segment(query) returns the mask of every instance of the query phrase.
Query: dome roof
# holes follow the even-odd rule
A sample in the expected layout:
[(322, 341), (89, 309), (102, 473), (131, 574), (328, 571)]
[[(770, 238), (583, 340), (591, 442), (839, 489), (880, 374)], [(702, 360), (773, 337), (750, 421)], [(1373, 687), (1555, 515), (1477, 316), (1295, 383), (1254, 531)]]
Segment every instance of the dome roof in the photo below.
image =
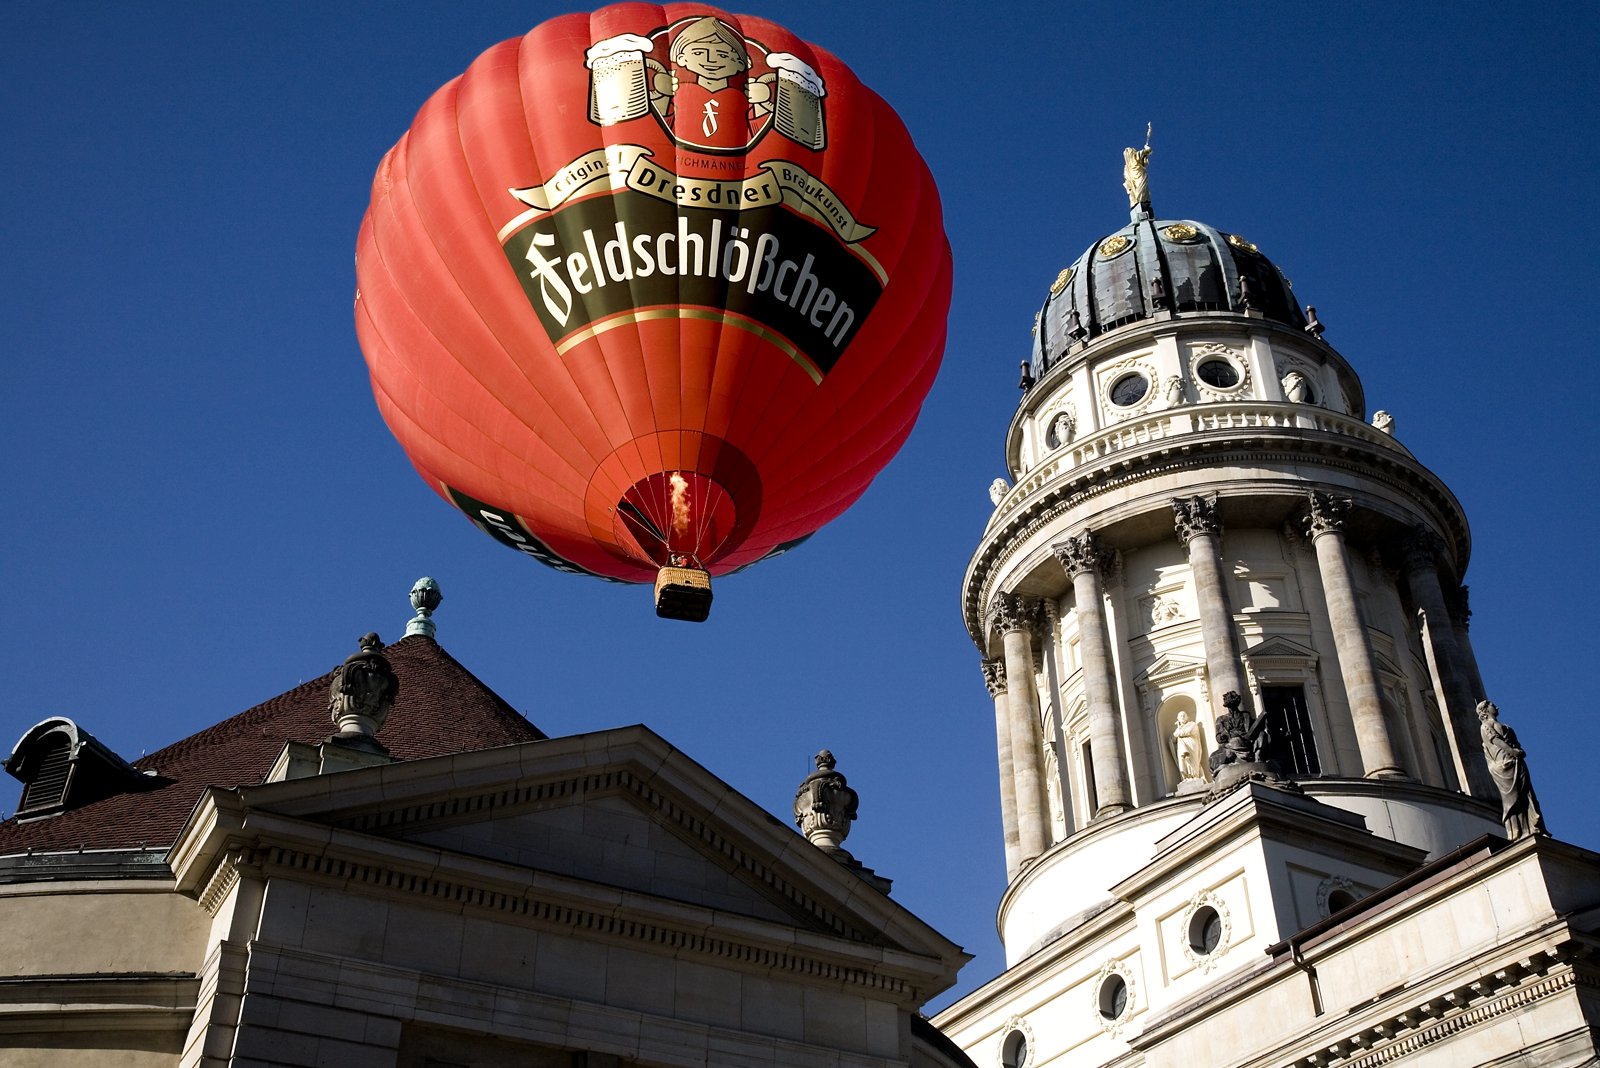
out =
[(1040, 371), (1072, 346), (1123, 324), (1166, 312), (1258, 312), (1268, 319), (1303, 330), (1307, 321), (1282, 273), (1253, 243), (1200, 222), (1189, 220), (1152, 220), (1146, 210), (1135, 209), (1131, 223), (1094, 244), (1054, 281), (1039, 315), (1033, 356)]

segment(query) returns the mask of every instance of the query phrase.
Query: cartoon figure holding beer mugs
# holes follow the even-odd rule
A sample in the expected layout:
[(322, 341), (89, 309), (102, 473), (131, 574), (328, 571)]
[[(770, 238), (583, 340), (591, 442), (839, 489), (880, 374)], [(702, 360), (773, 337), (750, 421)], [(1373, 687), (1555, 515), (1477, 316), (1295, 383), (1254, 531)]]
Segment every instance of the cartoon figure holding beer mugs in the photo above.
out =
[(680, 144), (717, 151), (740, 151), (755, 142), (770, 115), (780, 133), (807, 147), (821, 150), (824, 144), (821, 99), (825, 94), (822, 80), (813, 68), (792, 54), (773, 52), (763, 58), (772, 71), (751, 78), (752, 59), (746, 42), (736, 30), (718, 18), (708, 16), (691, 21), (678, 32), (668, 51), (671, 69), (644, 53), (654, 50), (654, 41), (631, 33), (607, 39), (589, 49), (586, 62), (592, 72), (590, 118), (600, 125), (610, 125), (639, 117), (652, 109)]

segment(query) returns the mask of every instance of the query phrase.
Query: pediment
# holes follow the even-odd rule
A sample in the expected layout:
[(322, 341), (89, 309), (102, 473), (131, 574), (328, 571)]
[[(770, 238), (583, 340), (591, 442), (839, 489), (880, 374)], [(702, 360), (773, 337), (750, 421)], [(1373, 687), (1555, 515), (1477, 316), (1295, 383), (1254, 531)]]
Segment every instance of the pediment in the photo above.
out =
[(807, 921), (807, 926), (818, 926), (806, 912), (754, 881), (744, 866), (622, 784), (613, 792), (560, 792), (559, 797), (489, 807), (474, 819), (420, 819), (377, 830), (380, 835), (730, 913), (777, 922)]
[(1173, 654), (1165, 654), (1136, 676), (1135, 683), (1141, 690), (1152, 684), (1159, 686), (1182, 679), (1198, 677), (1205, 677), (1206, 665), (1203, 659)]
[(1319, 659), (1317, 651), (1280, 636), (1271, 636), (1256, 645), (1244, 650), (1242, 657), (1248, 661), (1286, 660), (1298, 663), (1314, 663)]
[(959, 949), (863, 879), (642, 726), (327, 774), (245, 788), (232, 796), (212, 791), (174, 848), (173, 866), (182, 884), (203, 895), (208, 860), (224, 843), (237, 844), (252, 822), (278, 841), (331, 837), (350, 858), (343, 867), (325, 858), (315, 862), (333, 872), (354, 870), (381, 880), (383, 867), (434, 864), (449, 893), (473, 895), (473, 884), (494, 885), (496, 895), (519, 883), (559, 886), (565, 901), (611, 902), (681, 924), (702, 925), (745, 917), (771, 932), (805, 930), (853, 944), (896, 948), (935, 958), (961, 957)]

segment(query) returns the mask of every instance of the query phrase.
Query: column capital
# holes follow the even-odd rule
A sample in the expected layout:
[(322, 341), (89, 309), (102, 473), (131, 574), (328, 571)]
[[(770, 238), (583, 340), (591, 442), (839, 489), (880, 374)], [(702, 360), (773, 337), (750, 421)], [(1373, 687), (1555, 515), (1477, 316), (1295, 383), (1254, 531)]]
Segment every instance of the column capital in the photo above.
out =
[(1051, 550), (1071, 580), (1084, 573), (1093, 573), (1104, 576), (1111, 562), (1111, 556), (1094, 533), (1087, 530), (1053, 546)]
[(981, 665), (986, 687), (991, 697), (997, 698), (1007, 693), (1008, 688), (1005, 664), (1003, 658), (982, 659)]
[(1429, 528), (1419, 524), (1404, 539), (1401, 546), (1404, 558), (1405, 566), (1408, 571), (1438, 570), (1438, 559), (1443, 550), (1443, 540)]
[(1175, 529), (1180, 542), (1186, 546), (1194, 537), (1202, 535), (1220, 535), (1223, 529), (1217, 511), (1217, 493), (1174, 498), (1170, 502), (1174, 513)]
[(1302, 519), (1308, 534), (1313, 540), (1326, 534), (1342, 533), (1346, 519), (1353, 506), (1351, 498), (1318, 491), (1311, 491), (1307, 493), (1309, 513)]
[(1003, 592), (995, 595), (990, 604), (988, 612), (989, 625), (1003, 634), (1015, 631), (1024, 631), (1031, 634), (1041, 619), (1041, 603), (1037, 599)]

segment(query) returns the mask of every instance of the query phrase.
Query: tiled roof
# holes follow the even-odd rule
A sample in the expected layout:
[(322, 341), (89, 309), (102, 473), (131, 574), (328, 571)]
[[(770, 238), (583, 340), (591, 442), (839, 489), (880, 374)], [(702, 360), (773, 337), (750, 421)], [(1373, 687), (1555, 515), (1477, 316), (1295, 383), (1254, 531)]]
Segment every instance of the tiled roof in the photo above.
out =
[[(13, 818), (0, 823), (0, 857), (26, 852), (89, 849), (165, 848), (174, 841), (206, 786), (231, 787), (261, 783), (287, 741), (316, 744), (335, 730), (328, 713), (331, 672), (133, 762), (136, 768), (153, 769), (171, 783), (153, 791), (116, 796), (52, 817), (22, 823)], [(539, 740), (547, 736), (429, 638), (411, 635), (383, 649), (400, 682), (398, 696), (379, 739), (396, 759), (409, 760)]]

